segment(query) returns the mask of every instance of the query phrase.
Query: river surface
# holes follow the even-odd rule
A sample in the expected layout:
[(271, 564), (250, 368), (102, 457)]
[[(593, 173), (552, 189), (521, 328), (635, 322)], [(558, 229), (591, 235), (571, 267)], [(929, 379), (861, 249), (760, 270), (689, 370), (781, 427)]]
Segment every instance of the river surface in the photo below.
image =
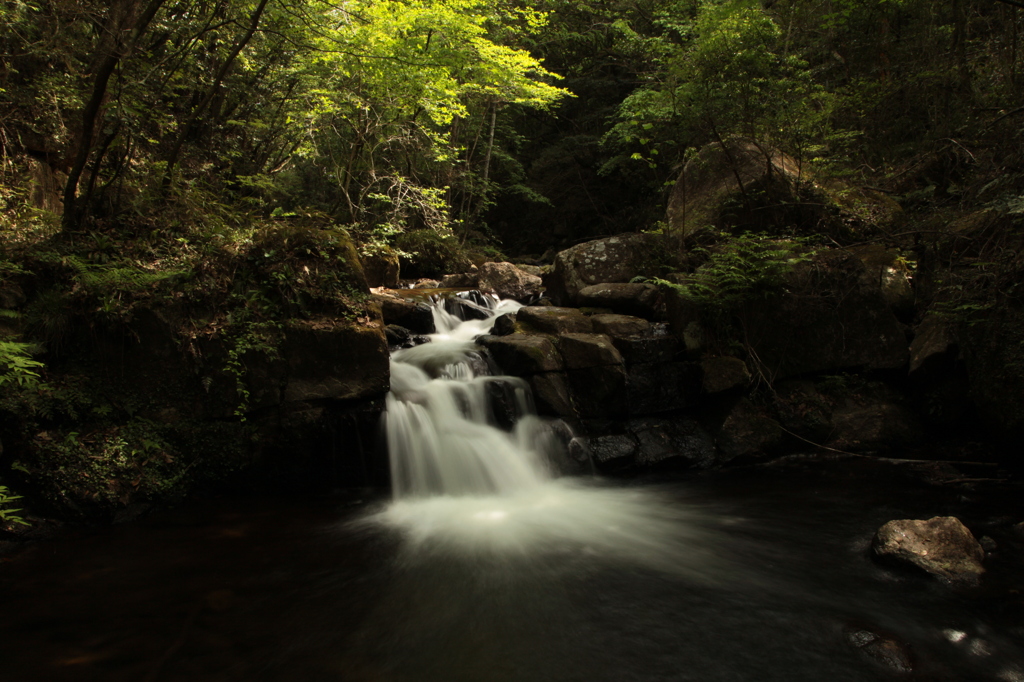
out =
[[(0, 678), (9, 682), (76, 680), (247, 680), (516, 681), (735, 680), (838, 681), (908, 679), (851, 644), (851, 632), (869, 630), (905, 643), (919, 680), (1024, 680), (1024, 577), (1019, 573), (1021, 548), (1009, 525), (1020, 512), (1020, 491), (1008, 486), (978, 491), (928, 484), (901, 465), (856, 460), (806, 461), (709, 475), (622, 483), (574, 480), (564, 491), (596, 486), (599, 494), (632, 496), (658, 525), (663, 552), (635, 543), (626, 553), (600, 538), (575, 541), (556, 526), (535, 546), (511, 547), (502, 542), (474, 545), (413, 536), (400, 526), (379, 521), (390, 501), (354, 498), (221, 500), (198, 503), (117, 527), (73, 532), (57, 540), (41, 542), (0, 564)], [(877, 566), (867, 555), (872, 532), (888, 519), (955, 514), (999, 543), (981, 588), (965, 591)], [(476, 519), (499, 527), (502, 519)]]
[[(462, 321), (437, 308), (434, 342), (395, 353), (386, 422), (395, 495), (349, 493), (314, 499), (225, 499), (194, 503), (116, 527), (72, 530), (0, 562), (0, 678), (5, 682), (115, 681), (644, 682), (851, 682), (887, 680), (1024, 682), (1024, 542), (1021, 486), (918, 464), (857, 458), (789, 458), (783, 462), (720, 472), (614, 481), (556, 476), (549, 462), (571, 435), (562, 424), (535, 416), (524, 381), (491, 377), (472, 339), (490, 327), (490, 320)], [(877, 566), (868, 555), (874, 531), (890, 519), (955, 515), (986, 540), (990, 553), (981, 587), (965, 589)], [(515, 418), (499, 427), (489, 402), (498, 391)], [(490, 317), (519, 304), (480, 301)]]

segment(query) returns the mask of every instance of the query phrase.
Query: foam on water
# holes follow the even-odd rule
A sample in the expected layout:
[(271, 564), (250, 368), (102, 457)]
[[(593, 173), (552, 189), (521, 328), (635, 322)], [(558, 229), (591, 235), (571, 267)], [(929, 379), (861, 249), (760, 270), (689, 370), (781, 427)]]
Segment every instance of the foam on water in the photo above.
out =
[[(556, 553), (591, 554), (709, 579), (718, 560), (710, 539), (709, 516), (665, 498), (652, 489), (612, 487), (593, 479), (556, 478), (549, 463), (563, 443), (556, 435), (553, 422), (533, 415), (526, 382), (516, 378), (480, 376), (487, 366), (472, 339), (490, 329), (496, 316), (520, 307), (507, 300), (496, 305), (487, 320), (460, 321), (437, 304), (433, 310), (439, 331), (428, 344), (396, 352), (392, 359), (392, 389), (387, 401), (386, 427), (394, 493), (394, 502), (365, 521), (401, 530), (410, 550), (438, 549), (474, 554), (537, 555)], [(496, 427), (488, 401), (487, 382), (499, 381), (514, 387), (519, 419), (510, 431)]]

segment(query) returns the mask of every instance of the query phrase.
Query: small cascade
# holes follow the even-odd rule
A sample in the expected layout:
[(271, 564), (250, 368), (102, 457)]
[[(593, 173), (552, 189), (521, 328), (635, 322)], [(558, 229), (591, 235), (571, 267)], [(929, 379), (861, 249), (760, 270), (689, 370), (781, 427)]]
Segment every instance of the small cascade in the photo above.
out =
[[(381, 511), (363, 519), (360, 524), (382, 525), (402, 531), (410, 557), (422, 558), (441, 551), (493, 555), (503, 561), (513, 556), (530, 559), (572, 553), (642, 564), (704, 582), (716, 582), (725, 574), (709, 537), (703, 514), (665, 498), (657, 490), (619, 487), (591, 478), (557, 477), (550, 463), (565, 445), (568, 428), (559, 421), (536, 416), (527, 382), (514, 377), (491, 375), (483, 352), (472, 340), (491, 329), (495, 317), (522, 307), (514, 301), (498, 301), (477, 294), (453, 304), (435, 303), (433, 312), (437, 330), (428, 343), (395, 352), (392, 357), (392, 386), (385, 419), (394, 500)], [(503, 396), (503, 418), (499, 420), (490, 398), (497, 394)]]
[[(488, 331), (495, 317), (520, 307), (513, 301), (498, 302), (486, 297), (458, 299), (461, 306), (488, 314), (484, 318), (465, 320), (451, 312), (454, 306), (435, 305), (433, 310), (437, 332), (428, 344), (398, 351), (391, 357), (392, 389), (387, 400), (386, 430), (395, 499), (402, 499), (441, 495), (505, 495), (537, 488), (552, 478), (547, 458), (559, 444), (548, 424), (534, 415), (526, 382), (515, 377), (490, 377), (487, 364), (472, 339)], [(513, 426), (510, 431), (500, 428), (490, 401), (495, 383), (512, 396)]]

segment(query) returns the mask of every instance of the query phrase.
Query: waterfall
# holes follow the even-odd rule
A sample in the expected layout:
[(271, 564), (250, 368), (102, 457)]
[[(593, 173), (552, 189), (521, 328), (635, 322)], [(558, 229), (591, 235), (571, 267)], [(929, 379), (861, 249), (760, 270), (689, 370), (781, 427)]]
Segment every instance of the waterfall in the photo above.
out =
[[(513, 377), (490, 375), (484, 353), (472, 340), (490, 329), (496, 316), (521, 308), (519, 303), (478, 297), (449, 306), (435, 302), (434, 313), (437, 331), (426, 344), (394, 352), (392, 359), (392, 384), (386, 407), (385, 426), (392, 476), (393, 502), (359, 523), (389, 526), (402, 532), (416, 556), (437, 551), (537, 558), (546, 554), (583, 553), (643, 564), (705, 582), (719, 581), (723, 573), (707, 529), (708, 515), (665, 497), (656, 487), (626, 487), (592, 478), (557, 477), (550, 458), (564, 446), (565, 425), (536, 416), (527, 382)], [(513, 424), (499, 424), (488, 398), (492, 393), (510, 396)], [(457, 307), (479, 319), (465, 320), (451, 311)]]

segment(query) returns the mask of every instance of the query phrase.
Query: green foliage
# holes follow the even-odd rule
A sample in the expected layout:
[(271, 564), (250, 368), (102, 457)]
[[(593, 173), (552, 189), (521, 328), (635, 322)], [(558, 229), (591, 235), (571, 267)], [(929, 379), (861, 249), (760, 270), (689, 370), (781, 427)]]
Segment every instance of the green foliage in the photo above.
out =
[(471, 263), (466, 253), (454, 236), (442, 236), (430, 230), (418, 230), (405, 233), (396, 241), (399, 248), (412, 256), (403, 259), (402, 272), (409, 278), (432, 278), (437, 279), (448, 273), (467, 271)]
[(30, 388), (36, 386), (39, 382), (39, 374), (37, 370), (45, 366), (43, 362), (32, 359), (31, 352), (33, 348), (32, 344), (12, 341), (0, 340), (0, 387), (13, 385), (19, 388)]
[(5, 486), (0, 485), (0, 525), (16, 524), (25, 525), (29, 525), (29, 523), (16, 513), (23, 510), (20, 508), (11, 508), (11, 504), (18, 500), (23, 496), (11, 494), (10, 490)]
[(686, 278), (685, 284), (679, 285), (656, 279), (660, 285), (672, 288), (691, 300), (708, 309), (734, 311), (747, 304), (773, 295), (783, 290), (788, 276), (799, 263), (809, 261), (813, 255), (804, 240), (780, 240), (761, 234), (743, 233), (712, 247), (698, 247), (695, 252), (707, 258), (706, 262)]

